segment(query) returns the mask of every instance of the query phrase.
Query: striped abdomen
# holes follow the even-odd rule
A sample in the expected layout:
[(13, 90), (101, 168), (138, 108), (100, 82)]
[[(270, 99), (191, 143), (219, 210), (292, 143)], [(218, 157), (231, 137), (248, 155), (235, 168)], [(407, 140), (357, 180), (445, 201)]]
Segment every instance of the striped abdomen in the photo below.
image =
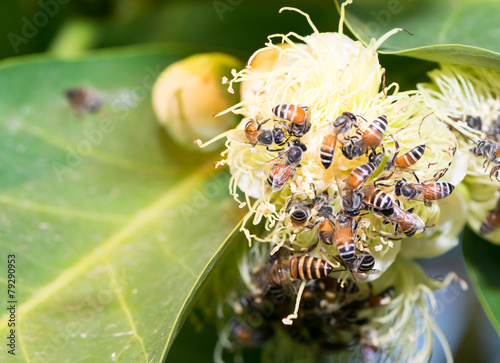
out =
[(480, 232), (483, 234), (488, 234), (492, 232), (500, 227), (500, 214), (498, 208), (497, 210), (493, 210), (489, 212), (480, 227)]
[(393, 201), (390, 195), (379, 189), (375, 187), (370, 187), (365, 195), (364, 199), (363, 197), (364, 202), (371, 206), (380, 210), (388, 210), (393, 208)]
[(370, 162), (362, 165), (353, 170), (345, 180), (345, 187), (351, 190), (358, 190), (366, 181), (374, 171), (377, 166), (374, 162)]
[(295, 123), (300, 124), (308, 120), (309, 107), (303, 105), (287, 104), (282, 104), (273, 108), (272, 111), (276, 116), (282, 119)]
[(381, 115), (371, 123), (369, 127), (365, 131), (362, 136), (362, 140), (368, 147), (372, 148), (376, 148), (381, 142), (387, 128), (387, 118), (385, 115)]
[(358, 272), (363, 273), (365, 273), (373, 269), (373, 268), (375, 264), (375, 260), (374, 256), (370, 254), (367, 254), (363, 256), (358, 268)]
[(406, 168), (411, 166), (415, 164), (423, 155), (425, 151), (426, 146), (425, 145), (420, 145), (416, 147), (415, 147), (406, 153), (398, 157), (394, 162), (395, 165), (401, 168)]
[(443, 182), (436, 182), (438, 183), (425, 184), (422, 188), (422, 195), (424, 199), (429, 200), (436, 200), (444, 198), (450, 195), (454, 191), (454, 187), (451, 183)]
[(332, 266), (322, 259), (310, 256), (302, 256), (300, 257), (292, 257), (290, 260), (290, 274), (293, 279), (307, 280), (320, 279), (325, 277), (329, 275), (333, 270)]
[(333, 244), (333, 240), (334, 228), (333, 224), (330, 220), (326, 220), (322, 222), (321, 222), (318, 228), (318, 235), (321, 241), (326, 244), (328, 245), (332, 245)]
[(333, 160), (335, 150), (337, 141), (337, 135), (335, 134), (330, 134), (326, 136), (325, 136), (322, 142), (320, 152), (320, 158), (322, 163), (326, 170), (329, 168)]

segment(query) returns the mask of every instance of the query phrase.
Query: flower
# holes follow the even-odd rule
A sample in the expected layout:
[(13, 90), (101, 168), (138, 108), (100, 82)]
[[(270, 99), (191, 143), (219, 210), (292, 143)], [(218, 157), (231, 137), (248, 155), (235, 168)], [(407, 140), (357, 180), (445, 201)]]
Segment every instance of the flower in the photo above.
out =
[[(414, 243), (407, 236), (420, 236), (427, 227), (439, 222), (440, 206), (435, 203), (422, 203), (421, 197), (410, 200), (394, 195), (396, 183), (407, 181), (418, 187), (418, 183), (435, 181), (443, 175), (458, 184), (463, 176), (453, 164), (457, 143), (455, 136), (435, 114), (426, 110), (422, 95), (417, 91), (400, 92), (397, 84), (393, 83), (386, 88), (382, 81), (385, 71), (379, 63), (377, 49), (387, 37), (401, 30), (396, 29), (377, 40), (373, 39), (366, 47), (344, 35), (341, 22), (338, 33), (320, 33), (313, 25), (308, 15), (291, 8), (284, 8), (304, 14), (314, 33), (304, 37), (294, 33), (271, 35), (265, 47), (255, 52), (243, 70), (232, 70), (232, 80), (225, 79), (231, 93), (235, 84), (241, 84), (241, 101), (218, 115), (231, 113), (244, 116), (239, 126), (202, 145), (206, 146), (221, 138), (227, 137), (224, 159), (218, 165), (229, 164), (231, 175), (230, 191), (239, 204), (248, 206), (250, 212), (244, 220), (242, 228), (251, 245), (253, 241), (273, 243), (273, 252), (286, 245), (296, 251), (304, 251), (335, 264), (334, 255), (353, 272), (364, 257), (372, 255), (375, 261), (367, 281), (376, 279), (389, 267), (405, 244)], [(354, 262), (340, 252), (335, 243), (322, 243), (314, 250), (321, 223), (336, 225), (344, 213), (353, 232), (356, 250)], [(454, 246), (458, 240), (458, 230), (443, 226), (436, 234), (444, 237), (438, 241), (426, 239), (428, 248), (419, 248), (418, 255), (441, 253)], [(378, 143), (355, 154), (343, 149), (344, 145), (359, 145), (360, 136), (376, 121), (386, 129)], [(368, 163), (371, 148), (374, 156), (372, 173), (353, 190), (346, 180), (358, 167)], [(336, 141), (330, 167), (325, 166), (321, 158), (323, 141), (333, 135)], [(274, 129), (283, 134), (284, 142), (263, 144), (253, 136), (262, 130), (273, 136)], [(383, 191), (388, 204), (383, 209), (366, 201), (378, 188)], [(251, 234), (247, 227), (248, 222), (255, 224), (264, 219), (268, 235), (261, 237)], [(303, 122), (291, 127), (286, 111), (303, 113)], [(289, 212), (294, 209), (304, 209), (305, 223), (295, 223)], [(409, 157), (410, 152), (416, 157), (406, 168), (396, 163), (396, 155)], [(354, 118), (353, 127), (335, 128), (334, 123), (348, 116)], [(273, 178), (277, 171), (285, 170), (284, 180), (269, 187), (267, 179)], [(288, 162), (287, 157), (292, 151), (299, 156), (299, 163)], [(327, 202), (317, 202), (322, 191), (328, 193)], [(447, 196), (453, 189), (453, 183), (441, 197)], [(354, 206), (356, 198), (365, 201), (359, 206)], [(347, 279), (350, 273), (345, 273), (341, 279)], [(446, 174), (447, 169), (453, 170), (453, 174)]]
[(152, 93), (153, 108), (159, 121), (167, 130), (172, 138), (180, 145), (184, 147), (193, 148), (193, 138), (211, 138), (232, 127), (237, 123), (234, 115), (229, 114), (216, 119), (211, 116), (219, 110), (228, 107), (237, 100), (237, 96), (228, 94), (220, 83), (220, 77), (231, 69), (240, 66), (241, 62), (232, 56), (220, 53), (206, 53), (191, 56), (172, 64), (165, 69), (156, 81)]
[(490, 173), (492, 169), (500, 164), (500, 160), (492, 156), (486, 157), (479, 155), (472, 150), (488, 145), (494, 148), (499, 147), (500, 121), (500, 73), (495, 71), (481, 68), (444, 64), (429, 73), (431, 83), (419, 84), (418, 88), (422, 93), (427, 109), (432, 111), (454, 131), (459, 141), (458, 146), (459, 150), (464, 157), (461, 165), (467, 165), (467, 175), (464, 180), (464, 188), (460, 188), (461, 193), (468, 201), (468, 222), (472, 229), (493, 243), (500, 244), (500, 229), (496, 228), (490, 231), (481, 227), (487, 218), (498, 211), (497, 205), (500, 195), (500, 185), (496, 177)]

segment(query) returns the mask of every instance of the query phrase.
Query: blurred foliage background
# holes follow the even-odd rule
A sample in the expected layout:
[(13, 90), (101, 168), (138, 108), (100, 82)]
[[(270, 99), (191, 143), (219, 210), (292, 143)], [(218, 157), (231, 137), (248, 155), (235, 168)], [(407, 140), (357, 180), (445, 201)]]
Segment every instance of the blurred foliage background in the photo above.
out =
[[(88, 51), (105, 48), (157, 43), (175, 43), (195, 46), (200, 51), (222, 51), (236, 56), (244, 60), (265, 43), (269, 34), (286, 33), (292, 30), (299, 34), (309, 34), (311, 29), (303, 17), (295, 13), (287, 12), (278, 16), (279, 9), (284, 6), (298, 7), (309, 14), (320, 31), (337, 31), (339, 16), (333, 2), (325, 0), (300, 1), (296, 0), (277, 0), (273, 1), (257, 0), (48, 0), (9, 0), (0, 2), (0, 25), (3, 35), (0, 39), (0, 59), (44, 53), (59, 57), (77, 57)], [(463, 321), (462, 326), (463, 334), (458, 334), (451, 343), (455, 350), (457, 362), (466, 362), (478, 357), (479, 361), (500, 362), (499, 348), (494, 345), (498, 337), (483, 314), (471, 290), (460, 295), (461, 305), (447, 318), (452, 320), (458, 315)], [(211, 361), (211, 354), (216, 338), (215, 328), (189, 318), (170, 354), (169, 362), (204, 357), (206, 361)], [(381, 64), (390, 71), (386, 83), (398, 81), (404, 90), (414, 86), (418, 82), (426, 80), (425, 72), (435, 67), (435, 63), (408, 58), (382, 55)], [(465, 278), (461, 252), (458, 248), (444, 256), (424, 263), (425, 268), (435, 275), (453, 269)], [(440, 321), (445, 332), (453, 330), (453, 325)], [(250, 352), (249, 356), (252, 360), (259, 356)], [(198, 350), (188, 349), (194, 342)], [(438, 352), (433, 361), (440, 362)], [(29, 26), (38, 22), (40, 26)]]

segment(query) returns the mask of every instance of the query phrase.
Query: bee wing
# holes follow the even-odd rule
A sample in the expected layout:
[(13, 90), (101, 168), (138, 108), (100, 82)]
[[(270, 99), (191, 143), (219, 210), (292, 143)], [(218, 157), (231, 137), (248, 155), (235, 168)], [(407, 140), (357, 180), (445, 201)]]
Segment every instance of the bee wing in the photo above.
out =
[(274, 173), (273, 178), (272, 189), (274, 193), (275, 193), (281, 190), (292, 175), (300, 162), (289, 164), (288, 165), (282, 164), (277, 165), (273, 172)]
[(363, 273), (362, 273), (354, 271), (351, 271), (355, 281), (360, 282), (365, 282), (367, 279), (368, 281), (369, 276), (372, 275), (380, 273), (380, 270), (374, 269), (371, 270)]
[[(242, 130), (236, 130), (230, 135), (229, 136), (230, 141), (235, 141), (241, 143), (248, 144), (252, 144), (248, 137), (249, 133), (248, 131)], [(257, 133), (259, 131), (252, 131), (250, 132), (253, 138), (255, 134), (255, 139), (257, 136), (256, 132)]]
[(268, 177), (270, 173), (271, 172), (279, 165), (284, 156), (284, 152), (276, 157), (266, 162), (257, 168), (255, 172), (255, 175), (259, 177)]

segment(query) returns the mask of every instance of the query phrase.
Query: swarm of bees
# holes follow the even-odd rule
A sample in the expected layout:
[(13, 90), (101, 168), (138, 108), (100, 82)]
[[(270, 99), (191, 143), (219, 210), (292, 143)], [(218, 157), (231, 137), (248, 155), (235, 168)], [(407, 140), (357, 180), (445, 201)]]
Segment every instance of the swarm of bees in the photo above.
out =
[[(337, 351), (341, 349), (350, 349), (361, 346), (361, 354), (377, 352), (378, 348), (372, 343), (364, 328), (370, 321), (373, 309), (384, 308), (390, 303), (395, 291), (391, 285), (376, 294), (371, 283), (361, 285), (353, 281), (348, 281), (342, 284), (335, 278), (328, 276), (332, 269), (329, 265), (317, 258), (303, 256), (299, 258), (291, 256), (282, 249), (267, 261), (252, 270), (252, 281), (256, 289), (241, 296), (235, 305), (232, 317), (226, 325), (228, 348), (233, 351), (244, 348), (262, 346), (272, 338), (278, 329), (283, 329), (296, 343), (309, 344), (318, 344), (323, 351)], [(294, 284), (296, 280), (311, 280), (302, 293), (301, 308), (297, 321), (293, 326), (280, 324), (281, 318), (293, 303), (289, 290), (295, 289)]]
[[(421, 159), (426, 150), (426, 144), (416, 145), (402, 154), (400, 145), (393, 135), (386, 135), (388, 120), (387, 115), (380, 115), (370, 122), (362, 116), (346, 111), (321, 128), (311, 131), (311, 110), (309, 106), (300, 104), (280, 104), (271, 109), (273, 116), (262, 122), (250, 121), (243, 130), (234, 132), (230, 140), (256, 147), (263, 147), (278, 154), (255, 170), (256, 176), (267, 179), (273, 194), (279, 192), (287, 185), (294, 183), (305, 156), (316, 149), (308, 150), (306, 133), (319, 133), (322, 138), (318, 158), (324, 170), (333, 169), (336, 177), (329, 188), (318, 193), (313, 199), (296, 198), (292, 195), (284, 209), (292, 228), (306, 231), (317, 229), (317, 239), (311, 245), (296, 252), (303, 254), (311, 253), (318, 245), (352, 274), (357, 281), (364, 281), (369, 275), (379, 273), (375, 268), (375, 258), (368, 248), (359, 248), (358, 232), (361, 218), (370, 214), (384, 223), (394, 225), (394, 233), (388, 237), (412, 236), (423, 231), (427, 227), (418, 215), (414, 213), (414, 208), (404, 209), (403, 200), (422, 201), (426, 207), (451, 194), (455, 188), (451, 183), (437, 181), (446, 173), (447, 169), (441, 170), (430, 180), (420, 181), (413, 166)], [(310, 256), (294, 256), (289, 260), (299, 263), (288, 266), (290, 262), (277, 264), (276, 277), (285, 269), (290, 270), (293, 278), (303, 280), (323, 278), (334, 270), (330, 263)], [(340, 153), (345, 159), (362, 161), (343, 179), (336, 163)], [(384, 138), (394, 141), (395, 151), (386, 155)], [(298, 267), (305, 264), (314, 270), (304, 270)], [(403, 176), (398, 180), (392, 180), (394, 175)], [(368, 125), (361, 131), (363, 122)], [(364, 241), (365, 245), (369, 246), (371, 241)], [(288, 247), (293, 250), (291, 243)]]

